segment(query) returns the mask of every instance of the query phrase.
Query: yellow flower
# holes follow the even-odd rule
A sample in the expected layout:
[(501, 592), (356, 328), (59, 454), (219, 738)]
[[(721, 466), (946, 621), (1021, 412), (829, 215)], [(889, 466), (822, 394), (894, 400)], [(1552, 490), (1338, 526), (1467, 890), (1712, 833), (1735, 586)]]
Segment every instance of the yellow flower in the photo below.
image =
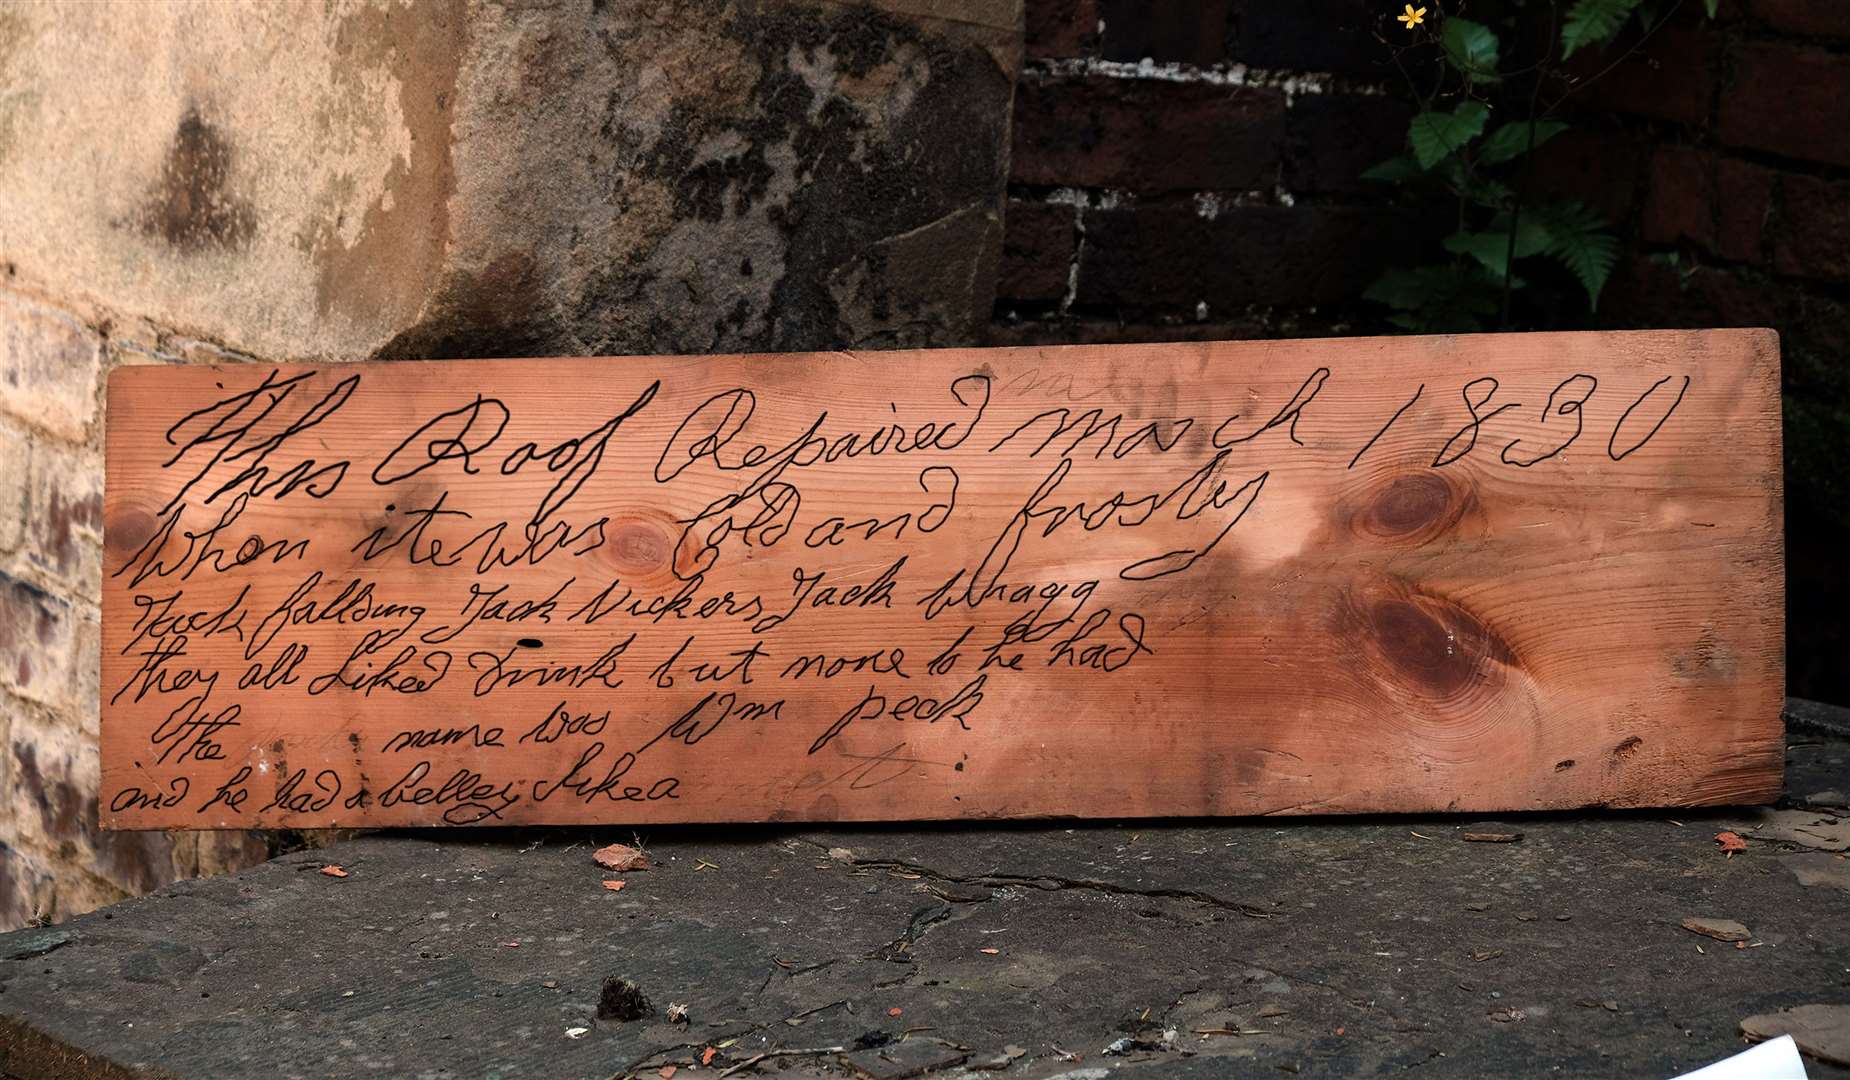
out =
[(1423, 22), (1427, 9), (1422, 6), (1416, 10), (1411, 3), (1405, 5), (1405, 12), (1397, 17), (1398, 21), (1403, 22), (1410, 31)]

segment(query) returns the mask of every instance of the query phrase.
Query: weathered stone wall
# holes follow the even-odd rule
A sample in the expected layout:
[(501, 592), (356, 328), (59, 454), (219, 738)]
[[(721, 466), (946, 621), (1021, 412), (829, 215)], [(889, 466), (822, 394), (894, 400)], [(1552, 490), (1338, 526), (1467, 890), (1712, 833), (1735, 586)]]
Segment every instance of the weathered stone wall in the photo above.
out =
[(419, 2), (90, 4), (74, 1), (0, 6), (0, 744), (0, 928), (77, 912), (175, 878), (261, 858), (266, 838), (242, 834), (106, 834), (96, 828), (98, 675), (102, 385), (113, 364), (510, 355), (748, 351), (975, 343), (992, 310), (1011, 102), (1021, 43), (1019, 0), (621, 0)]

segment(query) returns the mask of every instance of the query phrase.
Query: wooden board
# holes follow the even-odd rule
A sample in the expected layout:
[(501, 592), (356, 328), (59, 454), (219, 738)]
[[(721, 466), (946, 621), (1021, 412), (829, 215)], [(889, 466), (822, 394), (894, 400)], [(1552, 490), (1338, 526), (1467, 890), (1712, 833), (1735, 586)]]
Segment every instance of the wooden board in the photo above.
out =
[(1783, 582), (1777, 343), (1769, 330), (1366, 339), (741, 357), (521, 360), (316, 366), (128, 367), (109, 384), (102, 686), (102, 823), (110, 828), (1237, 815), (1743, 803), (1772, 798), (1782, 776)]

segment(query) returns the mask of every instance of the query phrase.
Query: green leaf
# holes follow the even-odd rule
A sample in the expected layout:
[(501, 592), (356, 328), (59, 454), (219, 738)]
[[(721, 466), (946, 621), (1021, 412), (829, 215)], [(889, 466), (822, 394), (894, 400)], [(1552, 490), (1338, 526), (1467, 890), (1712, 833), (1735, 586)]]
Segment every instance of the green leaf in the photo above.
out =
[(1396, 309), (1387, 319), (1390, 324), (1414, 332), (1457, 332), (1479, 330), (1499, 309), (1502, 286), (1474, 264), (1449, 264), (1412, 268), (1397, 268), (1386, 271), (1364, 294), (1366, 298)]
[(1498, 80), (1499, 41), (1495, 32), (1485, 25), (1455, 16), (1444, 19), (1441, 34), (1441, 43), (1447, 60), (1471, 82), (1493, 82)]
[(1398, 155), (1372, 167), (1361, 174), (1361, 178), (1389, 182), (1405, 182), (1422, 176), (1422, 171), (1412, 158), (1405, 155)]
[(1509, 186), (1500, 180), (1478, 173), (1459, 158), (1453, 158), (1441, 164), (1437, 171), (1451, 191), (1472, 203), (1486, 208), (1499, 209), (1505, 208), (1514, 196)]
[(1713, 19), (1717, 17), (1719, 0), (1704, 0), (1704, 8), (1708, 18)]
[[(1511, 253), (1509, 215), (1499, 215), (1487, 231), (1479, 232), (1461, 230), (1444, 240), (1446, 250), (1471, 256), (1500, 281), (1508, 272)], [(1513, 254), (1516, 259), (1544, 253), (1554, 241), (1546, 222), (1534, 220), (1534, 215), (1524, 215), (1517, 226)]]
[[(1528, 151), (1530, 136), (1528, 122), (1516, 121), (1500, 125), (1487, 136), (1481, 146), (1477, 158), (1480, 163), (1492, 165), (1509, 161)], [(1568, 129), (1569, 125), (1560, 121), (1538, 120), (1534, 122), (1534, 145), (1538, 147)]]
[(1582, 47), (1605, 44), (1613, 39), (1642, 0), (1576, 0), (1568, 12), (1561, 29), (1562, 56), (1564, 60)]
[(1409, 141), (1416, 160), (1422, 169), (1428, 169), (1464, 147), (1482, 132), (1489, 116), (1488, 107), (1480, 102), (1468, 100), (1451, 113), (1434, 110), (1423, 111), (1414, 117), (1409, 128)]
[(1590, 310), (1596, 311), (1598, 298), (1618, 258), (1619, 242), (1607, 229), (1607, 223), (1598, 215), (1578, 202), (1537, 206), (1532, 213), (1549, 229), (1551, 238), (1543, 253), (1557, 260), (1582, 284), (1588, 294)]

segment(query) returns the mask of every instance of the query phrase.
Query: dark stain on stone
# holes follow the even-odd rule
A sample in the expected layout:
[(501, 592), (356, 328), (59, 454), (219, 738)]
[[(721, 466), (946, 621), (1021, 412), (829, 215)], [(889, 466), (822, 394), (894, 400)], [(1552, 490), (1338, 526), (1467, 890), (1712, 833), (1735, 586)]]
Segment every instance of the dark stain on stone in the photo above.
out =
[(499, 357), (544, 354), (552, 335), (534, 259), (526, 252), (510, 252), (500, 255), (478, 272), (458, 271), (447, 274), (417, 324), (397, 335), (377, 352), (380, 359), (437, 359)]
[(1560, 772), (1568, 770), (1574, 767), (1576, 763), (1575, 759), (1565, 759), (1556, 763), (1554, 767), (1556, 772)]
[(157, 180), (142, 207), (140, 218), (142, 231), (187, 254), (213, 249), (234, 250), (248, 246), (256, 228), (256, 215), (248, 203), (232, 194), (229, 184), (233, 160), (233, 149), (223, 135), (194, 109), (189, 109), (178, 125)]
[(42, 535), (40, 550), (50, 556), (53, 566), (60, 572), (68, 573), (77, 560), (78, 552), (74, 530), (80, 527), (95, 531), (101, 528), (102, 502), (100, 494), (93, 493), (74, 499), (67, 499), (63, 491), (53, 490), (50, 495), (41, 525)]
[[(98, 866), (104, 875), (130, 892), (145, 893), (173, 881), (176, 876), (173, 864), (173, 841), (171, 835), (163, 831), (113, 831), (97, 833), (94, 838)], [(86, 822), (96, 819), (96, 801), (91, 799), (88, 806)]]
[[(740, 263), (733, 283), (717, 282), (651, 264), (652, 248), (597, 269), (561, 317), (590, 348), (611, 351), (783, 350), (968, 341), (988, 314), (987, 290), (980, 280), (972, 288), (982, 299), (954, 315), (969, 324), (947, 325), (944, 311), (921, 314), (912, 309), (948, 299), (916, 282), (880, 282), (863, 290), (870, 300), (844, 299), (830, 286), (848, 272), (879, 280), (890, 269), (879, 263), (878, 242), (926, 227), (972, 207), (997, 205), (1006, 179), (1006, 116), (1012, 78), (985, 49), (959, 45), (917, 24), (881, 11), (702, 2), (678, 5), (678, 18), (699, 19), (757, 60), (755, 80), (744, 95), (751, 111), (728, 110), (699, 99), (674, 101), (660, 135), (641, 147), (623, 138), (621, 116), (629, 101), (612, 93), (600, 131), (609, 145), (607, 189), (621, 192), (634, 176), (655, 180), (672, 194), (671, 220), (715, 223), (761, 209), (779, 235), (783, 265), (764, 308), (726, 302), (726, 293), (763, 269)], [(716, 315), (695, 333), (639, 304), (667, 273)], [(611, 60), (632, 63), (630, 38), (594, 12), (594, 31)], [(862, 106), (889, 107), (898, 99), (884, 88), (893, 79), (908, 80), (905, 110), (878, 122)], [(831, 65), (835, 90), (815, 88), (792, 59)], [(773, 190), (780, 169), (773, 155), (794, 154), (795, 189)], [(734, 139), (737, 149), (716, 160), (705, 155), (717, 137)], [(867, 307), (866, 312), (843, 311), (844, 302)]]
[[(78, 789), (70, 782), (67, 762), (64, 775), (55, 779), (47, 776), (39, 763), (37, 749), (32, 743), (15, 740), (13, 744), (13, 754), (18, 766), (17, 782), (32, 801), (39, 814), (44, 835), (55, 840), (73, 842), (89, 836), (93, 831), (86, 827), (95, 815), (85, 816), (85, 801)], [(92, 811), (95, 805), (92, 799), (89, 804)]]

